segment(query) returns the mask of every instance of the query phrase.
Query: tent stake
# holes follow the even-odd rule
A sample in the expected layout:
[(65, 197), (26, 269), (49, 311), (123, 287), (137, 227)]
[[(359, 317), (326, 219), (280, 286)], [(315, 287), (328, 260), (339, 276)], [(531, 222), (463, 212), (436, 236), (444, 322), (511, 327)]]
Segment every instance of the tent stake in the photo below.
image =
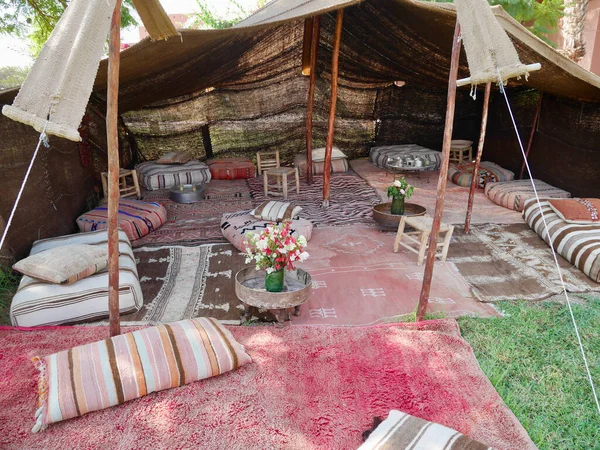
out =
[(457, 20), (454, 34), (448, 84), (447, 107), (443, 140), (442, 155), (442, 162), (438, 181), (435, 213), (430, 236), (423, 281), (420, 297), (417, 309), (416, 320), (421, 322), (425, 317), (428, 303), (437, 248), (437, 243), (444, 205), (447, 176), (455, 110), (456, 86), (461, 47), (460, 32), (460, 25)]
[(525, 161), (528, 157), (530, 152), (534, 136), (537, 126), (541, 110), (542, 101), (543, 97), (543, 92), (540, 92), (540, 96), (537, 104), (533, 123), (525, 153), (525, 160), (523, 161), (519, 177), (519, 179), (523, 179), (523, 176), (526, 165)]
[(307, 174), (307, 180), (310, 185), (313, 181), (312, 158), (312, 139), (313, 119), (314, 101), (316, 82), (316, 66), (319, 40), (320, 36), (320, 16), (315, 16), (312, 21), (312, 27), (310, 53), (310, 75), (308, 97), (306, 123), (306, 148)]
[(330, 101), (330, 106), (328, 122), (328, 130), (326, 143), (323, 178), (323, 207), (329, 207), (330, 190), (331, 165), (335, 120), (338, 85), (339, 52), (340, 48), (344, 10), (340, 8), (337, 12), (333, 51), (332, 56), (331, 86)]
[(119, 152), (118, 129), (118, 103), (119, 81), (120, 45), (121, 0), (117, 0), (111, 22), (109, 50), (106, 123), (108, 155), (108, 256), (109, 278), (109, 312), (110, 336), (120, 335), (119, 298), (119, 258), (118, 225), (119, 189)]
[(478, 184), (478, 176), (484, 144), (486, 133), (490, 95), (491, 91), (491, 82), (487, 82), (485, 89), (481, 127), (477, 153), (472, 178), (469, 194), (467, 212), (465, 222), (465, 233), (469, 233), (476, 185)]

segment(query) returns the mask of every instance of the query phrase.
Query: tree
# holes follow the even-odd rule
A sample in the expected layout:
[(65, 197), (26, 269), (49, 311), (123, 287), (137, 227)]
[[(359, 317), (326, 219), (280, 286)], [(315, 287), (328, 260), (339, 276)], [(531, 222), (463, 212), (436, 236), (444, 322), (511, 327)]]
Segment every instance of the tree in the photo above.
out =
[(241, 5), (239, 1), (235, 0), (230, 0), (225, 16), (220, 16), (211, 8), (206, 0), (197, 0), (197, 4), (200, 12), (192, 14), (192, 27), (195, 28), (221, 29), (231, 27), (244, 19), (258, 9), (264, 6), (268, 0), (258, 0), (254, 3), (256, 7), (250, 10)]
[(20, 86), (25, 79), (30, 69), (29, 67), (9, 66), (4, 67), (0, 67), (0, 91)]
[(588, 0), (573, 0), (565, 3), (564, 17), (561, 19), (560, 28), (563, 39), (563, 48), (559, 51), (576, 62), (580, 60), (585, 54), (584, 30), (588, 7)]
[[(29, 39), (31, 44), (30, 49), (33, 57), (36, 57), (71, 0), (0, 0), (0, 32)], [(138, 24), (132, 15), (133, 6), (132, 0), (123, 0), (121, 26), (126, 27)]]

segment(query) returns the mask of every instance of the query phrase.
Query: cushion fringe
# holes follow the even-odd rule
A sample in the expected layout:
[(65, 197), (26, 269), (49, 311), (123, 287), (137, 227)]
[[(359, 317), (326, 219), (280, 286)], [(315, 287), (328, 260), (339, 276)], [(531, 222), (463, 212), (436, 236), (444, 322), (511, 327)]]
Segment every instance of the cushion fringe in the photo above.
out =
[(46, 366), (43, 360), (36, 355), (31, 359), (39, 373), (38, 376), (38, 388), (37, 409), (34, 416), (36, 420), (32, 430), (33, 434), (44, 430), (47, 426), (44, 422), (45, 414), (45, 410), (47, 402), (48, 389), (46, 375)]

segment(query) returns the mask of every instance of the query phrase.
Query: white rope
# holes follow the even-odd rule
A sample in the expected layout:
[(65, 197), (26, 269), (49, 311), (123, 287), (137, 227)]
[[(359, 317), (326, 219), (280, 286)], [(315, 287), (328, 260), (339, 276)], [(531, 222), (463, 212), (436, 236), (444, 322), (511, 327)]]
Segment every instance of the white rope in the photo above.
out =
[(586, 355), (568, 294), (552, 239), (541, 204), (537, 190), (533, 181), (533, 177), (517, 127), (511, 107), (502, 81), (500, 79), (499, 83), (500, 89), (505, 98), (508, 109), (516, 134), (533, 189), (537, 203), (543, 222), (546, 234), (548, 237), (549, 243), (560, 279), (572, 321), (579, 346), (583, 359), (588, 378), (599, 415), (600, 413), (600, 402), (598, 398)]
[(0, 240), (0, 250), (3, 246), (17, 208), (31, 171), (41, 145), (43, 143), (45, 147), (49, 147), (48, 139), (45, 132), (49, 121), (47, 120), (41, 133), (36, 147), (17, 196), (12, 210), (8, 220), (5, 227), (2, 237)]

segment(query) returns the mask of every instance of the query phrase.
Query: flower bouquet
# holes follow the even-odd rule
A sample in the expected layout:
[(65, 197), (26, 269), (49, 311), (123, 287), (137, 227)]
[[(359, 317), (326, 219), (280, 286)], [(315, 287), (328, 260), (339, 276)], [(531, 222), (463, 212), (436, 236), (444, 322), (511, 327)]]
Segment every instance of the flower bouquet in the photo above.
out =
[(410, 186), (406, 181), (405, 178), (399, 178), (394, 181), (393, 185), (389, 186), (387, 192), (388, 197), (392, 197), (391, 214), (396, 215), (402, 215), (404, 212), (404, 205), (405, 199), (410, 198), (414, 190), (414, 186)]
[(291, 235), (290, 221), (288, 220), (276, 225), (269, 225), (264, 231), (259, 234), (251, 232), (246, 233), (245, 248), (246, 265), (254, 261), (257, 270), (264, 269), (266, 272), (265, 287), (268, 292), (279, 292), (283, 291), (284, 270), (295, 270), (294, 263), (305, 261), (310, 256), (304, 249), (307, 243), (305, 236), (295, 237)]

